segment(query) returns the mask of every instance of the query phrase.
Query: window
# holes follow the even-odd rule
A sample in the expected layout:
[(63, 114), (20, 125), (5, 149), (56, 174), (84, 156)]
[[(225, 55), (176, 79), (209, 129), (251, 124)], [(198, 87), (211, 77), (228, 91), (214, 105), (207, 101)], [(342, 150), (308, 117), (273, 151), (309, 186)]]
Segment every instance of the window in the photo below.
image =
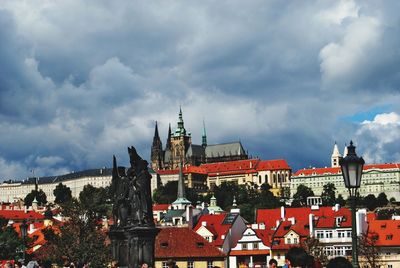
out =
[(242, 243), (242, 248), (243, 250), (247, 250), (247, 243)]
[(207, 268), (213, 268), (214, 264), (213, 266), (213, 261), (207, 261)]
[(392, 240), (393, 236), (394, 235), (389, 234), (391, 235), (386, 235), (386, 240)]
[(389, 264), (388, 267), (389, 268), (393, 268), (393, 265)]
[(163, 261), (162, 264), (162, 268), (168, 268), (168, 265), (166, 261)]
[(291, 238), (287, 238), (287, 244), (291, 244)]
[(294, 238), (293, 241), (294, 244), (297, 244), (298, 243), (298, 239), (296, 238)]
[(258, 243), (253, 243), (253, 249), (258, 249)]
[(188, 261), (187, 264), (187, 268), (194, 268), (194, 262), (192, 261)]

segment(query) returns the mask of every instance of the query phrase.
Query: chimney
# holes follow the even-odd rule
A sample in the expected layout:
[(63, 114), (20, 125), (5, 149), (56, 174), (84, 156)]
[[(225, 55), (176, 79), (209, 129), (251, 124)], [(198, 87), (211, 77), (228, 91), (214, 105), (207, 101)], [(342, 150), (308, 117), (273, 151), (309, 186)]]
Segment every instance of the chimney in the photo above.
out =
[(276, 228), (278, 228), (280, 223), (280, 220), (276, 220)]
[(287, 219), (291, 222), (292, 225), (296, 224), (295, 223), (295, 218), (293, 217)]
[(207, 226), (207, 222), (206, 221), (202, 221), (201, 225), (203, 226)]
[(264, 223), (260, 223), (259, 226), (260, 231), (261, 230), (265, 230), (265, 224)]
[(340, 208), (340, 205), (339, 204), (335, 204), (333, 208), (332, 206), (333, 211), (338, 212)]
[(285, 207), (283, 206), (281, 206), (281, 219), (284, 219), (285, 217)]
[(313, 223), (314, 219), (314, 215), (313, 214), (309, 214), (309, 227), (310, 237), (311, 237), (315, 236), (313, 234), (314, 229), (313, 231), (314, 228)]

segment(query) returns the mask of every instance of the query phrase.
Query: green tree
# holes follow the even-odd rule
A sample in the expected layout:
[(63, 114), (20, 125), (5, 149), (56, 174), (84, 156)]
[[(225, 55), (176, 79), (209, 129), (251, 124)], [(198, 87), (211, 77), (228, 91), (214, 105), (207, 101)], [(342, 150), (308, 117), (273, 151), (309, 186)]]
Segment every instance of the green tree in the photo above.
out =
[(379, 194), (377, 198), (377, 203), (379, 207), (383, 207), (387, 205), (389, 202), (385, 193), (383, 192)]
[(378, 203), (376, 198), (375, 195), (371, 194), (367, 195), (367, 196), (363, 198), (363, 204), (371, 211), (376, 210), (374, 209), (378, 207)]
[(23, 241), (22, 240), (18, 235), (18, 234), (12, 226), (7, 226), (8, 220), (4, 219), (5, 218), (0, 218), (0, 259), (7, 260), (13, 259), (17, 259), (22, 256), (17, 253), (18, 249), (22, 249), (23, 245)]
[(380, 267), (380, 256), (379, 247), (377, 244), (377, 242), (379, 238), (379, 234), (375, 233), (363, 233), (358, 239), (358, 245), (359, 255), (363, 257), (362, 259), (365, 260), (365, 263), (360, 263), (362, 268), (363, 267), (369, 267), (373, 268), (376, 267)]
[(105, 188), (101, 187), (97, 188), (87, 183), (79, 195), (79, 200), (83, 208), (94, 217), (100, 218), (103, 216), (111, 216), (111, 205), (107, 203), (110, 198), (109, 191)]
[(60, 204), (66, 203), (72, 200), (72, 193), (70, 188), (65, 185), (61, 183), (59, 183), (53, 191), (53, 193), (55, 197), (55, 203)]
[(78, 267), (82, 267), (86, 263), (90, 263), (90, 267), (106, 267), (111, 258), (110, 253), (110, 248), (107, 242), (107, 234), (102, 230), (96, 215), (91, 214), (77, 199), (71, 199), (70, 202), (60, 203), (62, 213), (69, 219), (61, 225), (57, 227), (59, 231), (55, 231), (54, 227), (49, 227), (43, 231), (47, 243), (43, 246), (43, 250), (39, 250), (35, 257), (47, 262), (57, 263), (58, 265), (62, 265), (63, 260), (67, 257), (69, 261), (73, 261)]
[(323, 206), (331, 206), (335, 205), (336, 198), (335, 193), (336, 188), (334, 184), (332, 183), (328, 183), (323, 186), (323, 190), (321, 195), (322, 203)]
[(320, 261), (322, 265), (326, 265), (328, 261), (328, 259), (326, 255), (323, 251), (323, 246), (320, 242), (318, 238), (308, 236), (302, 243), (302, 245), (307, 253), (313, 256), (316, 260)]
[(46, 204), (47, 202), (47, 197), (43, 190), (41, 189), (39, 190), (33, 190), (28, 194), (27, 195), (24, 200), (24, 204), (27, 206), (31, 206), (34, 199), (36, 198), (37, 201), (39, 206), (42, 206)]
[(177, 193), (178, 181), (170, 181), (165, 184), (166, 185), (161, 185), (154, 191), (153, 196), (153, 200), (155, 203), (162, 204), (170, 204), (174, 201), (175, 201), (177, 197)]
[(292, 206), (295, 207), (299, 207), (306, 206), (307, 202), (307, 197), (314, 196), (314, 192), (308, 187), (302, 184), (300, 184), (297, 188), (297, 192), (294, 194), (293, 199)]

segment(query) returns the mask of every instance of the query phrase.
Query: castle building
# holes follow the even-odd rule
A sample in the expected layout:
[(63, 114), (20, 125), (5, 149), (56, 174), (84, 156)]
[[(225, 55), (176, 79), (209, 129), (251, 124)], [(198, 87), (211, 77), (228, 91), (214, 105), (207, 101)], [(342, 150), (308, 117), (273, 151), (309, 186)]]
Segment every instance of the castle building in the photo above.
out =
[(157, 121), (155, 127), (155, 132), (151, 149), (151, 167), (155, 170), (162, 170), (179, 169), (179, 163), (183, 163), (186, 165), (198, 166), (204, 163), (209, 163), (230, 161), (248, 159), (248, 156), (243, 147), (240, 141), (220, 144), (208, 145), (205, 127), (203, 121), (203, 132), (201, 145), (193, 144), (192, 142), (191, 133), (185, 130), (182, 111), (180, 108), (176, 131), (172, 133), (171, 129), (171, 125), (169, 125), (168, 135), (165, 148), (163, 151), (161, 139), (159, 135)]

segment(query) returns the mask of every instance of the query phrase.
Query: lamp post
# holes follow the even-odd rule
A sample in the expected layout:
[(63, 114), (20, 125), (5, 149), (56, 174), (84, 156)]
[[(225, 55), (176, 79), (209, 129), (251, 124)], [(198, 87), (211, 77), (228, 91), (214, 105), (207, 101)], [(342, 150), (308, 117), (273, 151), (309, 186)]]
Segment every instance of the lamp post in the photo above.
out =
[(27, 221), (24, 219), (20, 226), (21, 234), (23, 241), (23, 258), (25, 262), (26, 241), (28, 226)]
[(357, 239), (356, 226), (356, 203), (357, 193), (361, 183), (362, 174), (363, 166), (365, 162), (362, 157), (358, 157), (355, 151), (356, 146), (353, 146), (352, 140), (347, 148), (348, 150), (348, 154), (342, 158), (339, 159), (339, 163), (341, 167), (342, 173), (344, 180), (345, 186), (349, 191), (349, 196), (351, 203), (352, 225), (352, 264), (354, 268), (359, 268), (358, 257)]

